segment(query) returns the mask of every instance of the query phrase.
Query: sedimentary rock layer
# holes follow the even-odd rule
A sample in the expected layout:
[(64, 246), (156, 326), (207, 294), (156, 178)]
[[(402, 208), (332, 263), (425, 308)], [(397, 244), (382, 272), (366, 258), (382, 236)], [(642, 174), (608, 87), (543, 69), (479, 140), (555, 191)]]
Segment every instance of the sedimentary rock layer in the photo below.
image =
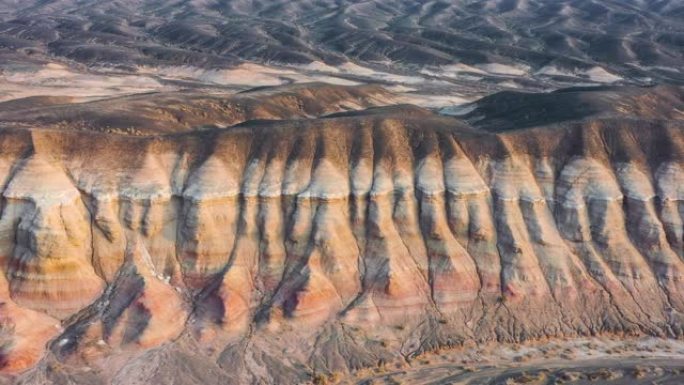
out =
[[(0, 135), (0, 169), (3, 181), (0, 227), (2, 316), (12, 328), (3, 329), (2, 359), (6, 372), (31, 367), (41, 357), (39, 347), (52, 340), (46, 359), (100, 365), (104, 356), (127, 356), (101, 373), (112, 382), (122, 373), (145, 377), (140, 359), (165, 365), (188, 351), (202, 351), (210, 371), (232, 370), (237, 382), (264, 381), (305, 381), (313, 371), (351, 370), (396, 356), (466, 341), (517, 341), (542, 337), (627, 333), (681, 336), (684, 307), (684, 126), (677, 120), (602, 118), (495, 134), (477, 129), (462, 121), (408, 106), (315, 119), (245, 124), (237, 127), (167, 136), (139, 137), (75, 131), (5, 129)], [(39, 366), (22, 379), (34, 384), (52, 373)], [(285, 361), (272, 359), (274, 349), (290, 350)], [(287, 336), (298, 336), (297, 344), (288, 347)]]

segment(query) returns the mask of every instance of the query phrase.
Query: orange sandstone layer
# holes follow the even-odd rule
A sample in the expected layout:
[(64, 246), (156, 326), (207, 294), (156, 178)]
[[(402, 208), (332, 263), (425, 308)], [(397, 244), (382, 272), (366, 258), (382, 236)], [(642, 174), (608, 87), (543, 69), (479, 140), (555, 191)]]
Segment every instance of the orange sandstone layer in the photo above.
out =
[[(407, 106), (379, 112), (342, 114), (318, 119), (247, 124), (222, 130), (142, 138), (89, 132), (5, 129), (0, 135), (0, 169), (3, 186), (0, 223), (1, 315), (5, 320), (0, 351), (5, 372), (36, 366), (41, 347), (51, 340), (47, 362), (53, 359), (101, 367), (108, 356), (128, 357), (110, 362), (103, 374), (116, 384), (115, 366), (144, 377), (139, 360), (168, 361), (186, 349), (200, 350), (213, 365), (234, 370), (240, 382), (306, 381), (310, 368), (320, 371), (349, 370), (401, 355), (465, 341), (516, 341), (547, 337), (626, 333), (681, 337), (684, 304), (684, 127), (680, 121), (602, 119), (497, 133), (478, 130), (462, 121)], [(28, 374), (28, 383), (48, 377), (39, 365)], [(387, 343), (373, 343), (376, 335), (393, 335)]]

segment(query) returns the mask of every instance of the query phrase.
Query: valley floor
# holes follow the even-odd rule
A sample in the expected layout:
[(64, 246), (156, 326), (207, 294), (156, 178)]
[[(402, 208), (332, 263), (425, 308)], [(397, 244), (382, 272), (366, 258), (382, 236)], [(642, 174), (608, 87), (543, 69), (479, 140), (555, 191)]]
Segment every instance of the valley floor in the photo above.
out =
[(684, 384), (684, 341), (649, 338), (622, 340), (603, 338), (588, 338), (569, 341), (555, 340), (528, 345), (486, 346), (437, 352), (420, 356), (410, 361), (392, 364), (357, 373), (354, 378), (330, 379), (331, 383), (367, 385), (389, 384), (436, 385), (479, 384), (506, 385), (529, 384), (533, 385), (570, 384), (577, 385), (594, 384), (598, 385), (621, 384), (637, 385), (642, 384)]

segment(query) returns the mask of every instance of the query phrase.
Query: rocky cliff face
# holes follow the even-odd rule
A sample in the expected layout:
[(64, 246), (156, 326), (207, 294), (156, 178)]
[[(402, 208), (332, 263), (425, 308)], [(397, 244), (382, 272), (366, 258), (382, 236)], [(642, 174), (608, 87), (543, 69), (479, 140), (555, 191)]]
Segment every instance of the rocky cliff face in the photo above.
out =
[[(548, 337), (627, 333), (679, 337), (683, 335), (684, 284), (684, 125), (675, 111), (669, 120), (656, 119), (641, 110), (507, 131), (479, 128), (475, 114), (466, 120), (440, 116), (417, 107), (400, 106), (337, 114), (320, 118), (247, 123), (229, 128), (142, 137), (55, 129), (5, 129), (0, 136), (0, 173), (3, 187), (0, 226), (1, 361), (5, 373), (31, 369), (15, 379), (19, 383), (146, 383), (163, 375), (180, 383), (293, 383), (307, 381), (315, 372), (347, 371), (431, 349), (474, 341), (518, 341)], [(643, 90), (657, 100), (664, 94), (681, 102), (679, 89)], [(486, 103), (477, 112), (487, 115)]]

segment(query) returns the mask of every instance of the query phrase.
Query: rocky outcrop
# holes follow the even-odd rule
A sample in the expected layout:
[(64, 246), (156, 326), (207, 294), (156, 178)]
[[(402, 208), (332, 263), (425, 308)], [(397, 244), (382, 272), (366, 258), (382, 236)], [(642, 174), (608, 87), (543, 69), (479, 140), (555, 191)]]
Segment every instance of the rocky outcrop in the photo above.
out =
[(5, 372), (35, 366), (42, 345), (51, 340), (45, 359), (19, 379), (30, 384), (57, 374), (44, 368), (55, 364), (95, 367), (99, 379), (135, 378), (142, 382), (155, 371), (140, 364), (145, 360), (161, 365), (189, 354), (203, 359), (203, 375), (231, 371), (235, 383), (305, 381), (315, 372), (346, 371), (464, 341), (521, 341), (535, 338), (622, 333), (682, 337), (684, 253), (684, 127), (679, 120), (604, 118), (492, 134), (461, 121), (408, 106), (365, 113), (338, 114), (327, 118), (242, 125), (226, 129), (146, 138), (88, 132), (40, 130), (4, 130), (0, 144), (1, 163), (5, 180), (0, 221), (3, 317), (1, 356)]
[(90, 215), (83, 202), (80, 194), (67, 175), (37, 153), (15, 164), (16, 169), (3, 193), (5, 204), (3, 208), (2, 227), (4, 238), (6, 275), (10, 285), (11, 298), (21, 306), (59, 318), (67, 317), (90, 303), (100, 295), (104, 287), (102, 280), (96, 274), (92, 264), (93, 245), (90, 227)]

